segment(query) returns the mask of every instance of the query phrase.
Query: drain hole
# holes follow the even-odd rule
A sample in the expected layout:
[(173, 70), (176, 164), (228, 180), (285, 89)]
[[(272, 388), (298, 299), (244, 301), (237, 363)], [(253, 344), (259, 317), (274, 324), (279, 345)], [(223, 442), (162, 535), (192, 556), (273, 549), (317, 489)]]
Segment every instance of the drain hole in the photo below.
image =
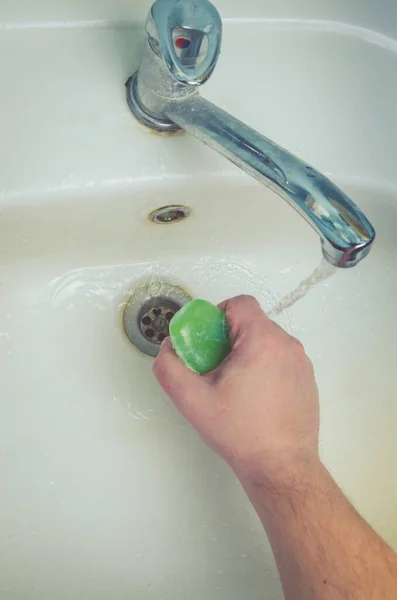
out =
[(177, 311), (180, 309), (181, 305), (169, 298), (165, 297), (154, 297), (147, 301), (142, 307), (138, 316), (139, 326), (143, 335), (154, 343), (159, 344), (169, 335), (169, 322)]
[[(125, 332), (131, 342), (141, 351), (155, 357), (158, 353), (162, 342), (169, 334), (169, 323), (176, 312), (187, 302), (191, 300), (191, 296), (181, 287), (164, 282), (156, 282), (138, 287), (127, 303), (124, 310), (123, 321)], [(158, 295), (159, 288), (165, 293)], [(157, 293), (152, 296), (152, 291)]]
[(170, 205), (157, 209), (150, 213), (149, 217), (151, 221), (157, 224), (169, 224), (183, 220), (190, 216), (191, 212), (190, 208), (182, 205)]

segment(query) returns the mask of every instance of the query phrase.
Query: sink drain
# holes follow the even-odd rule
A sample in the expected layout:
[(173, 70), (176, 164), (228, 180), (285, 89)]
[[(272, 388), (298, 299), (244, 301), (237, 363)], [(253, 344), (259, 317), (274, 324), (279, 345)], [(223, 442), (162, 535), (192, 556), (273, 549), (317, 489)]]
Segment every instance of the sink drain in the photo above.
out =
[(157, 209), (151, 212), (149, 216), (150, 220), (154, 223), (159, 224), (171, 224), (185, 219), (189, 217), (191, 213), (191, 209), (189, 207), (181, 205), (169, 205)]
[(160, 344), (167, 336), (169, 332), (169, 323), (176, 312), (180, 309), (180, 305), (170, 299), (156, 297), (147, 302), (147, 306), (142, 308), (142, 316), (139, 320), (139, 323), (142, 334), (146, 337), (146, 339), (155, 343)]
[(161, 342), (169, 335), (169, 322), (177, 311), (187, 302), (191, 300), (191, 296), (180, 286), (171, 284), (165, 281), (156, 281), (137, 287), (125, 305), (123, 317), (123, 324), (125, 332), (130, 341), (141, 351), (151, 356), (158, 356)]

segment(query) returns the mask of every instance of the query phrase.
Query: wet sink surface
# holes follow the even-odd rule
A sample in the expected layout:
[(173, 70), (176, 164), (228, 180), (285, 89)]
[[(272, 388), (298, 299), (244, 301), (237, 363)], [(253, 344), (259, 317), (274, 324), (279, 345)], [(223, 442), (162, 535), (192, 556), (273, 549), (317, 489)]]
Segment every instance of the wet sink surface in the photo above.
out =
[[(122, 309), (136, 283), (160, 278), (183, 285), (191, 295), (215, 301), (240, 293), (253, 293), (268, 311), (321, 261), (318, 236), (281, 200), (255, 183), (216, 180), (189, 185), (147, 186), (113, 196), (60, 197), (46, 203), (6, 208), (0, 222), (2, 274), (1, 283), (0, 332), (1, 370), (0, 397), (2, 507), (0, 513), (1, 529), (2, 599), (133, 599), (148, 600), (258, 599), (282, 597), (276, 569), (266, 539), (247, 499), (227, 467), (203, 445), (159, 388), (151, 373), (152, 359), (132, 347), (122, 329)], [(397, 295), (397, 243), (392, 224), (397, 222), (397, 206), (392, 195), (377, 189), (351, 187), (347, 189), (373, 222), (379, 235), (371, 255), (354, 270), (339, 272), (278, 318), (280, 323), (303, 341), (316, 369), (321, 396), (323, 457), (351, 499), (368, 520), (397, 547), (397, 481), (395, 475), (397, 404), (397, 325), (395, 303)], [(145, 216), (168, 201), (192, 206), (192, 217), (174, 225), (154, 225)]]
[[(163, 279), (181, 286), (189, 293), (215, 302), (238, 293), (254, 293), (267, 311), (320, 264), (319, 238), (283, 200), (238, 173), (235, 167), (187, 135), (165, 137), (149, 134), (133, 119), (125, 101), (124, 83), (138, 65), (144, 23), (77, 22), (24, 25), (6, 24), (0, 33), (2, 80), (0, 120), (0, 599), (14, 600), (282, 600), (281, 587), (267, 540), (241, 488), (223, 462), (204, 446), (161, 391), (151, 373), (152, 359), (132, 347), (122, 329), (122, 307), (138, 283)], [(315, 366), (321, 397), (321, 449), (325, 462), (362, 514), (397, 548), (397, 479), (395, 475), (397, 404), (397, 319), (396, 163), (397, 41), (369, 28), (370, 11), (353, 25), (358, 6), (344, 10), (324, 1), (325, 11), (290, 7), (285, 0), (257, 12), (253, 3), (242, 6), (245, 16), (262, 14), (265, 18), (225, 22), (222, 54), (216, 71), (202, 94), (331, 177), (358, 203), (378, 230), (373, 253), (355, 269), (335, 274), (277, 320), (303, 341)], [(191, 206), (193, 216), (174, 225), (154, 225), (146, 215), (167, 203)], [(386, 9), (373, 11), (387, 20), (389, 33), (395, 29)]]

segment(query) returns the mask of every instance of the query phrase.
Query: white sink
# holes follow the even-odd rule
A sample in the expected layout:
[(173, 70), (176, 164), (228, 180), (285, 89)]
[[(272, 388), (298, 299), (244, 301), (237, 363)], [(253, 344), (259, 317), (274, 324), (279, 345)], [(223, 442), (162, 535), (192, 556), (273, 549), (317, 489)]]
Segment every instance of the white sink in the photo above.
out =
[[(8, 33), (2, 43), (14, 47), (21, 82), (40, 57), (42, 73), (22, 116), (13, 113), (18, 84), (11, 81), (5, 100), (9, 117), (1, 124), (14, 144), (12, 153), (2, 148), (6, 163), (2, 183), (0, 302), (0, 468), (1, 494), (0, 593), (2, 600), (199, 600), (282, 599), (281, 588), (267, 540), (241, 488), (223, 462), (204, 446), (159, 388), (151, 372), (152, 359), (133, 348), (122, 330), (122, 308), (137, 283), (158, 278), (183, 285), (192, 295), (217, 301), (242, 292), (256, 295), (268, 311), (318, 265), (321, 256), (319, 238), (285, 202), (185, 135), (169, 139), (147, 134), (133, 120), (124, 104), (122, 84), (132, 65), (113, 51), (120, 46), (127, 57), (128, 37), (126, 30)], [(279, 318), (280, 323), (303, 341), (315, 367), (320, 390), (322, 417), (321, 445), (323, 458), (359, 511), (397, 548), (397, 479), (395, 475), (397, 404), (397, 236), (395, 153), (397, 130), (394, 112), (397, 100), (395, 43), (374, 34), (367, 42), (348, 33), (327, 33), (276, 22), (227, 26), (221, 78), (208, 86), (207, 96), (324, 170), (358, 203), (378, 231), (372, 254), (353, 270), (339, 271)], [(239, 97), (228, 56), (236, 39), (250, 41), (260, 28), (266, 48), (275, 45), (274, 56), (254, 54), (254, 62), (268, 72), (268, 81), (254, 81), (252, 59), (242, 77), (253, 86), (247, 98)], [(190, 218), (173, 225), (155, 225), (146, 219), (151, 210), (167, 204), (184, 204), (194, 209)], [(69, 71), (50, 78), (56, 60), (55, 38), (59, 46), (68, 44)], [(63, 74), (79, 95), (59, 96), (60, 108), (52, 104), (61, 88)], [(109, 51), (104, 75), (94, 52), (104, 43)], [(90, 74), (100, 77), (96, 107)], [(316, 67), (320, 62), (329, 67), (327, 77)], [(294, 75), (302, 60), (306, 56), (305, 69)], [(229, 76), (230, 90), (221, 88)]]

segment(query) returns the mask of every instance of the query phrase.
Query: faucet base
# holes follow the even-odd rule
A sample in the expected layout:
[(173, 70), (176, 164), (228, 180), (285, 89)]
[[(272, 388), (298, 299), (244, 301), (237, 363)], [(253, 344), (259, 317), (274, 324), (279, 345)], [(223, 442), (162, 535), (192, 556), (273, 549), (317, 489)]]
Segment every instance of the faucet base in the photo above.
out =
[(180, 126), (173, 122), (167, 119), (159, 119), (149, 114), (144, 110), (139, 102), (137, 94), (137, 80), (138, 72), (136, 72), (126, 81), (127, 99), (128, 105), (133, 114), (140, 123), (149, 128), (162, 133), (173, 133), (183, 130)]

